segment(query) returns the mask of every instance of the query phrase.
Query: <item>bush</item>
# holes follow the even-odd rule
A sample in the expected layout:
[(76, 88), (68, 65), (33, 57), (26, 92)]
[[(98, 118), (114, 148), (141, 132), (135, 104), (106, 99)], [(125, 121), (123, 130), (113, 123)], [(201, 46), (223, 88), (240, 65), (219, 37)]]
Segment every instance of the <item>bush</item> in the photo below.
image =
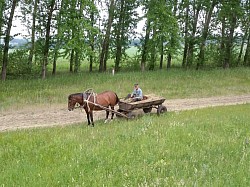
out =
[(28, 76), (34, 76), (34, 74), (38, 74), (39, 66), (35, 65), (32, 65), (32, 68), (28, 63), (28, 50), (26, 49), (16, 49), (12, 51), (14, 52), (9, 53), (9, 61), (7, 74), (13, 77)]

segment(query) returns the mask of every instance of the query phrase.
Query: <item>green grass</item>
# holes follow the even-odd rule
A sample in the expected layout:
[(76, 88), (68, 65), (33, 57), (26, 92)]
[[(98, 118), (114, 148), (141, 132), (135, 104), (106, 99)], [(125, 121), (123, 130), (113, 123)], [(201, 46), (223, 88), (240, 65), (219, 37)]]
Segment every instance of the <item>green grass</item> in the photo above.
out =
[(81, 124), (64, 127), (20, 130), (12, 132), (6, 132), (0, 133), (0, 186), (109, 186), (250, 186), (249, 166), (250, 158), (249, 132), (250, 118), (249, 112), (250, 104), (210, 108), (205, 109), (166, 113), (158, 117), (154, 114), (142, 116), (133, 120), (115, 120), (107, 125), (97, 121), (94, 128)]
[(143, 72), (123, 72), (117, 73), (113, 77), (111, 72), (103, 73), (93, 73), (83, 72), (76, 74), (64, 73), (60, 73), (55, 77), (50, 76), (45, 80), (36, 79), (28, 80), (8, 80), (0, 83), (0, 111), (17, 109), (25, 106), (36, 105), (41, 105), (62, 104), (67, 103), (67, 96), (72, 93), (81, 92), (85, 91), (88, 88), (92, 88), (97, 92), (101, 92), (107, 90), (111, 90), (116, 91), (119, 97), (123, 97), (132, 91), (134, 82), (139, 83), (145, 95), (146, 94), (153, 93), (165, 97), (166, 99), (183, 98), (209, 97), (214, 96), (229, 95), (250, 94), (250, 68), (236, 68), (227, 70), (218, 69), (202, 71), (174, 69), (169, 71), (163, 70)]

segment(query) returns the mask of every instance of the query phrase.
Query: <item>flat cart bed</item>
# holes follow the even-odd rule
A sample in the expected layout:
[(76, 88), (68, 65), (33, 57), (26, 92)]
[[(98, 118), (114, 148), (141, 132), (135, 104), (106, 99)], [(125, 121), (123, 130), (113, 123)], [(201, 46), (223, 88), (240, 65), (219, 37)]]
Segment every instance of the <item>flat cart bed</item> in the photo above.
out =
[(139, 101), (131, 102), (131, 100), (129, 99), (120, 99), (119, 105), (119, 109), (126, 111), (128, 111), (141, 108), (146, 108), (154, 106), (158, 106), (162, 104), (165, 100), (165, 98), (157, 96), (150, 94), (152, 95), (146, 95), (144, 96), (146, 99)]
[(120, 99), (119, 103), (119, 107), (118, 112), (120, 112), (126, 115), (130, 115), (132, 110), (139, 109), (143, 109), (144, 112), (147, 113), (151, 112), (152, 108), (156, 108), (157, 110), (157, 114), (163, 113), (163, 112), (167, 111), (167, 108), (161, 104), (165, 101), (165, 98), (158, 96), (157, 96), (153, 94), (148, 94), (150, 95), (144, 95), (144, 99), (140, 101), (131, 101), (131, 99)]

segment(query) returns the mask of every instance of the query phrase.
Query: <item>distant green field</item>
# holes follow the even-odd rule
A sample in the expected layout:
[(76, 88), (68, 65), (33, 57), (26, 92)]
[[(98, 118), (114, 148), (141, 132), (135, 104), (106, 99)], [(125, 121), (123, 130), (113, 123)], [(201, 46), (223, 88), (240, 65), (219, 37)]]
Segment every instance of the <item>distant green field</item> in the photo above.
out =
[(80, 124), (71, 126), (36, 129), (31, 129), (0, 133), (0, 186), (84, 186), (88, 187), (99, 186), (250, 186), (250, 156), (250, 147), (249, 143), (250, 135), (249, 129), (250, 123), (249, 104), (232, 106), (209, 108), (189, 111), (165, 113), (158, 117), (154, 115), (144, 115), (133, 120), (115, 120), (107, 125), (97, 121), (95, 128)]
[(125, 96), (132, 91), (134, 82), (139, 83), (145, 95), (146, 94), (153, 93), (157, 95), (165, 97), (166, 99), (181, 98), (187, 98), (206, 97), (226, 95), (237, 95), (250, 93), (250, 68), (236, 68), (225, 70), (219, 69), (200, 71), (191, 70), (173, 69), (169, 71), (165, 70), (151, 71), (143, 72), (137, 71), (123, 72), (117, 73), (113, 77), (111, 71), (104, 73), (95, 73), (83, 72), (75, 74), (67, 73), (59, 73), (56, 77), (48, 76), (46, 80), (37, 79), (25, 80), (8, 80), (4, 82), (0, 82), (0, 111), (19, 108), (31, 105), (46, 105), (67, 103), (67, 96), (72, 93), (82, 92), (89, 88), (93, 88), (97, 92), (101, 92), (107, 90), (112, 90), (116, 92), (120, 98)]
[[(140, 63), (141, 61), (140, 52), (137, 47), (133, 46), (132, 46), (126, 50), (126, 55), (127, 55), (125, 59), (123, 58), (120, 63), (120, 70), (124, 72), (127, 71), (139, 71), (140, 69)], [(57, 61), (57, 72), (59, 73), (64, 72), (68, 72), (69, 70), (69, 61), (68, 57), (60, 57)], [(85, 72), (89, 71), (89, 62), (87, 58), (85, 58), (85, 59), (81, 61), (81, 66), (80, 64), (79, 72)], [(183, 56), (175, 55), (172, 60), (172, 66), (175, 67), (181, 67), (182, 59), (181, 61), (182, 57)], [(110, 71), (115, 65), (115, 60), (110, 58), (107, 62), (107, 70)], [(96, 62), (93, 63), (93, 70), (94, 72), (98, 72), (99, 68), (99, 62), (96, 58)], [(155, 65), (155, 69), (158, 70), (159, 68), (159, 57), (156, 61)], [(49, 75), (52, 70), (52, 61), (48, 66), (48, 73)], [(163, 63), (163, 68), (166, 69), (166, 58)]]

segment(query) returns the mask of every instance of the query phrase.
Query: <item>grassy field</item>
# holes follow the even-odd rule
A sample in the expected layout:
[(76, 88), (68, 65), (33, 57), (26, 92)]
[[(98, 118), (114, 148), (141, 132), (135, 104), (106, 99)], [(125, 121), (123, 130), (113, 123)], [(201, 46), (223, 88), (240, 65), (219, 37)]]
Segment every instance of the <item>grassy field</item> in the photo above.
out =
[(132, 91), (134, 82), (139, 83), (145, 95), (146, 94), (153, 93), (165, 97), (166, 99), (181, 98), (187, 98), (206, 97), (226, 95), (236, 95), (250, 93), (250, 68), (236, 68), (227, 70), (218, 69), (202, 71), (175, 69), (169, 71), (163, 70), (143, 72), (124, 72), (118, 73), (112, 76), (111, 72), (103, 73), (93, 73), (83, 72), (76, 74), (65, 73), (61, 74), (60, 73), (55, 77), (49, 77), (45, 80), (38, 79), (26, 80), (8, 80), (4, 82), (0, 82), (0, 111), (17, 109), (31, 105), (47, 105), (67, 103), (67, 96), (72, 93), (82, 92), (89, 88), (93, 88), (97, 92), (101, 92), (107, 90), (112, 90), (116, 92), (120, 98), (125, 96)]
[(158, 117), (154, 115), (145, 115), (134, 120), (115, 120), (111, 123), (105, 124), (98, 122), (95, 128), (79, 125), (16, 131), (0, 133), (0, 186), (87, 186), (91, 187), (96, 186), (246, 186), (250, 185), (249, 167), (250, 157), (249, 133), (250, 117), (249, 112), (250, 104), (241, 105), (177, 112), (166, 113)]
[[(210, 108), (178, 112), (169, 112), (159, 116), (147, 114), (130, 121), (116, 119), (107, 125), (97, 120), (95, 128), (89, 128), (82, 124), (76, 124), (71, 126), (22, 130), (0, 133), (0, 186), (124, 186), (250, 186), (250, 169), (249, 162), (250, 144), (249, 146), (250, 104), (232, 106)], [(112, 76), (111, 72), (101, 74), (97, 73), (60, 74), (55, 77), (49, 77), (45, 80), (36, 79), (28, 80), (8, 80), (0, 83), (0, 112), (32, 106), (52, 105), (63, 104), (67, 107), (67, 96), (72, 93), (81, 92), (91, 87), (97, 92), (108, 90), (114, 90), (121, 98), (132, 91), (134, 82), (138, 82), (143, 90), (144, 94), (153, 93), (165, 97), (166, 99), (208, 97), (226, 95), (250, 94), (250, 68), (237, 68), (228, 70), (217, 69), (213, 70), (200, 71), (173, 69), (169, 71), (133, 72), (121, 72)]]

